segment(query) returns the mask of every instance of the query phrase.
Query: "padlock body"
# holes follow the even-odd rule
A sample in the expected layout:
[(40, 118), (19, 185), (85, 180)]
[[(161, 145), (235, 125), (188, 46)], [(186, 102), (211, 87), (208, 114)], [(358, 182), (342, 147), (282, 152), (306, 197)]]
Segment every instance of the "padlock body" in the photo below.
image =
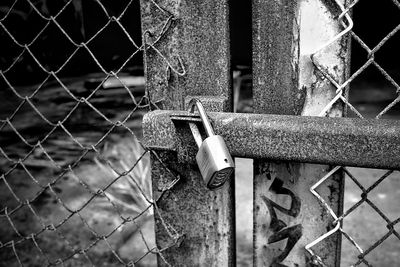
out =
[(222, 137), (218, 135), (214, 135), (205, 139), (201, 145), (198, 152), (196, 156), (196, 160), (202, 176), (206, 183), (209, 189), (215, 189), (222, 185), (231, 175), (234, 169), (234, 162), (224, 141)]

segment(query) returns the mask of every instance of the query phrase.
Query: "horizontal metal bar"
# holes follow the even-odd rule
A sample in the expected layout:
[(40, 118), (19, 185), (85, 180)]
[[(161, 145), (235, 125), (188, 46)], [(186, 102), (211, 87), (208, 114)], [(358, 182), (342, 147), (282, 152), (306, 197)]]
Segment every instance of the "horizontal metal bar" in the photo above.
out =
[[(219, 113), (210, 112), (208, 115), (216, 133), (224, 138), (232, 156), (276, 160), (351, 166), (394, 169), (400, 169), (400, 121), (390, 120), (380, 120), (345, 118), (333, 118), (277, 115), (255, 114)], [(144, 142), (146, 146), (161, 149), (177, 151), (186, 145), (178, 138), (179, 124), (186, 124), (186, 121), (199, 121), (193, 115), (184, 111), (180, 112), (163, 110), (151, 112), (145, 115), (143, 123), (144, 127)]]

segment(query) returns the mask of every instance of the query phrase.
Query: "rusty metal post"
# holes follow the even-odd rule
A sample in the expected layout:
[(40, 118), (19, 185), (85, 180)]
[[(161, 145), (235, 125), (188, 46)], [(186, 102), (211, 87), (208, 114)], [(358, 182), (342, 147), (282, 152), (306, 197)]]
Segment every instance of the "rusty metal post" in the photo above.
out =
[[(316, 68), (310, 57), (323, 45), (343, 29), (334, 16), (338, 15), (334, 2), (303, 0), (265, 1), (253, 0), (253, 89), (255, 112), (261, 113), (317, 116), (335, 94), (336, 89)], [(330, 170), (330, 166), (281, 162), (269, 162), (261, 160), (254, 160), (254, 266), (311, 266), (311, 259), (305, 249), (306, 245), (328, 231), (332, 226), (332, 219), (318, 201), (310, 192), (310, 187)], [(338, 81), (344, 81), (349, 67), (349, 42), (345, 40), (333, 44), (318, 52), (318, 59), (332, 68)], [(325, 182), (318, 191), (336, 212), (342, 209), (343, 187), (343, 176), (339, 174)], [(339, 234), (324, 241), (323, 245), (317, 248), (317, 253), (327, 266), (338, 266), (340, 262), (340, 254), (341, 238)], [(342, 116), (344, 107), (338, 104), (330, 112), (329, 116)]]
[[(148, 96), (152, 102), (162, 108), (181, 110), (186, 109), (185, 104), (191, 96), (203, 96), (206, 109), (216, 111), (232, 111), (230, 54), (229, 49), (228, 5), (227, 0), (223, 1), (204, 0), (200, 1), (182, 0), (184, 1), (170, 0), (155, 1), (151, 0), (141, 0), (142, 33), (144, 42), (146, 82)], [(207, 189), (196, 165), (192, 163), (180, 163), (177, 153), (156, 150), (158, 156), (152, 155), (152, 182), (154, 198), (160, 196), (156, 203), (155, 219), (156, 243), (162, 254), (158, 258), (159, 266), (230, 266), (235, 264), (234, 223), (234, 199), (233, 182), (228, 182), (221, 190), (211, 191)], [(173, 187), (160, 195), (167, 185), (175, 181), (178, 175), (179, 180)]]

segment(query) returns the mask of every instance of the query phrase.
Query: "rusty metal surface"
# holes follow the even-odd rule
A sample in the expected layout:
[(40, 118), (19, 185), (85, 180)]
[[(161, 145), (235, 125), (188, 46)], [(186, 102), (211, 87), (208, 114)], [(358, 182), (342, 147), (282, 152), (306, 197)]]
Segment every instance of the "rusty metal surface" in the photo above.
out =
[(280, 1), (271, 1), (253, 0), (253, 91), (254, 109), (258, 113), (281, 114), (300, 114), (304, 99), (305, 91), (301, 88), (297, 89), (298, 77), (299, 29), (296, 12), (297, 12), (297, 1), (288, 0)]
[(207, 111), (216, 111), (214, 112), (223, 111), (229, 111), (230, 103), (229, 105), (228, 100), (226, 97), (218, 96), (206, 96), (200, 95), (198, 96), (194, 95), (190, 95), (185, 98), (185, 110), (187, 110), (190, 101), (194, 98), (200, 100), (204, 107)]
[[(156, 204), (156, 229), (157, 245), (161, 247), (171, 247), (162, 253), (171, 266), (234, 266), (234, 260), (230, 244), (234, 243), (234, 231), (233, 226), (228, 219), (232, 217), (233, 210), (227, 205), (234, 202), (234, 194), (226, 193), (231, 186), (228, 182), (221, 190), (212, 191), (207, 188), (196, 165), (190, 164), (177, 164), (176, 154), (170, 152), (160, 152), (158, 157), (152, 156), (152, 179), (154, 195), (158, 195), (162, 192), (164, 187), (174, 181), (176, 174), (180, 178), (173, 188), (163, 194)], [(170, 236), (172, 235), (179, 236), (174, 243)], [(174, 173), (169, 173), (164, 166), (172, 169)], [(170, 227), (164, 227), (165, 224)]]
[[(219, 112), (207, 112), (213, 126), (215, 133), (223, 137), (230, 151), (233, 156), (253, 158), (327, 164), (377, 168), (388, 168), (395, 169), (400, 168), (400, 122), (391, 120), (360, 119), (354, 118), (326, 118), (305, 116), (225, 113)], [(201, 123), (200, 118), (185, 111), (180, 112), (164, 110), (150, 112), (144, 116), (144, 141), (146, 146), (178, 152), (179, 147), (186, 147), (185, 143), (194, 141), (179, 139), (179, 132), (188, 131), (187, 122)]]
[[(144, 50), (147, 93), (152, 102), (160, 108), (165, 109), (186, 110), (188, 101), (193, 97), (211, 100), (205, 106), (206, 110), (223, 111), (232, 111), (231, 80), (229, 37), (228, 6), (227, 1), (216, 1), (208, 0), (198, 1), (180, 0), (146, 1), (141, 1), (142, 29), (145, 46)], [(175, 185), (163, 195), (157, 203), (158, 208), (155, 214), (156, 222), (156, 242), (159, 247), (172, 242), (172, 247), (164, 251), (162, 255), (171, 266), (233, 266), (235, 261), (233, 183), (228, 183), (216, 192), (209, 192), (205, 186), (196, 165), (184, 163), (174, 153), (162, 151), (166, 143), (153, 149), (160, 156), (152, 155), (152, 171), (153, 193), (157, 195), (164, 184), (163, 181), (170, 179)], [(147, 130), (151, 129), (156, 136), (161, 132), (163, 137), (173, 134), (164, 130), (161, 125), (159, 132), (147, 125)], [(197, 146), (189, 132), (184, 138), (193, 142), (189, 144), (194, 151)], [(167, 170), (171, 168), (175, 171), (175, 180)], [(159, 256), (158, 265), (165, 266), (164, 261)], [(154, 38), (159, 32), (163, 33), (163, 39)], [(170, 225), (167, 230), (163, 225)]]
[[(145, 49), (146, 84), (152, 100), (164, 108), (185, 110), (184, 102), (185, 96), (215, 96), (224, 97), (228, 100), (226, 110), (231, 110), (232, 99), (229, 90), (231, 82), (228, 10), (227, 1), (214, 1), (210, 0), (196, 1), (165, 0), (158, 3), (164, 11), (155, 8), (151, 1), (141, 1), (142, 11), (142, 29), (146, 43), (151, 43), (155, 41), (153, 36), (158, 36), (154, 33), (165, 31), (165, 36), (154, 45)], [(162, 58), (160, 54), (167, 55)]]
[[(341, 32), (341, 24), (336, 21), (339, 9), (337, 1), (322, 1), (301, 0), (297, 1), (253, 1), (253, 8), (255, 15), (253, 26), (253, 91), (255, 107), (254, 113), (267, 113), (317, 116), (335, 93), (335, 87), (316, 68), (312, 59), (312, 54), (323, 46), (322, 53), (314, 56), (327, 62), (334, 73), (337, 81), (343, 81), (348, 70), (349, 44), (345, 39), (327, 48), (324, 46)], [(298, 164), (289, 163), (281, 164), (260, 160), (254, 160), (254, 250), (254, 262), (256, 266), (312, 266), (317, 263), (314, 259), (314, 255), (304, 249), (308, 244), (328, 231), (332, 226), (333, 219), (326, 215), (326, 211), (310, 191), (311, 186), (329, 171), (329, 167), (324, 165)], [(343, 193), (342, 172), (338, 172), (318, 190), (335, 212), (341, 211)], [(309, 156), (317, 160), (322, 158), (316, 157), (320, 151), (318, 141), (329, 141), (330, 147), (323, 156), (329, 161), (339, 161), (343, 159), (340, 150), (346, 150), (346, 147), (332, 143), (321, 134), (321, 140), (315, 139), (311, 133), (308, 137), (295, 137), (315, 148)], [(318, 254), (329, 267), (340, 264), (340, 234), (330, 238), (317, 248)], [(287, 146), (279, 148), (286, 150), (288, 159), (293, 159), (293, 155), (304, 156), (300, 151), (293, 151), (291, 145), (297, 146), (293, 139)], [(344, 106), (339, 103), (330, 111), (329, 116), (342, 116)], [(279, 137), (274, 141), (285, 144), (287, 136), (278, 131)], [(292, 127), (282, 122), (283, 130)], [(320, 129), (320, 125), (316, 122), (314, 130)]]

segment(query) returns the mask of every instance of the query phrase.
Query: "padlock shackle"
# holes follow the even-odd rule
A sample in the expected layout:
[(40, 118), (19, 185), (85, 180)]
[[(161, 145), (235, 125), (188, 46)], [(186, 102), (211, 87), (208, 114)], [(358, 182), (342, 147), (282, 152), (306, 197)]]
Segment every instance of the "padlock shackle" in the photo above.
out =
[(194, 113), (194, 110), (195, 104), (197, 108), (202, 121), (202, 123), (205, 129), (207, 136), (211, 136), (215, 135), (215, 134), (211, 125), (209, 121), (208, 117), (200, 100), (195, 98), (193, 98), (189, 103), (189, 112)]

